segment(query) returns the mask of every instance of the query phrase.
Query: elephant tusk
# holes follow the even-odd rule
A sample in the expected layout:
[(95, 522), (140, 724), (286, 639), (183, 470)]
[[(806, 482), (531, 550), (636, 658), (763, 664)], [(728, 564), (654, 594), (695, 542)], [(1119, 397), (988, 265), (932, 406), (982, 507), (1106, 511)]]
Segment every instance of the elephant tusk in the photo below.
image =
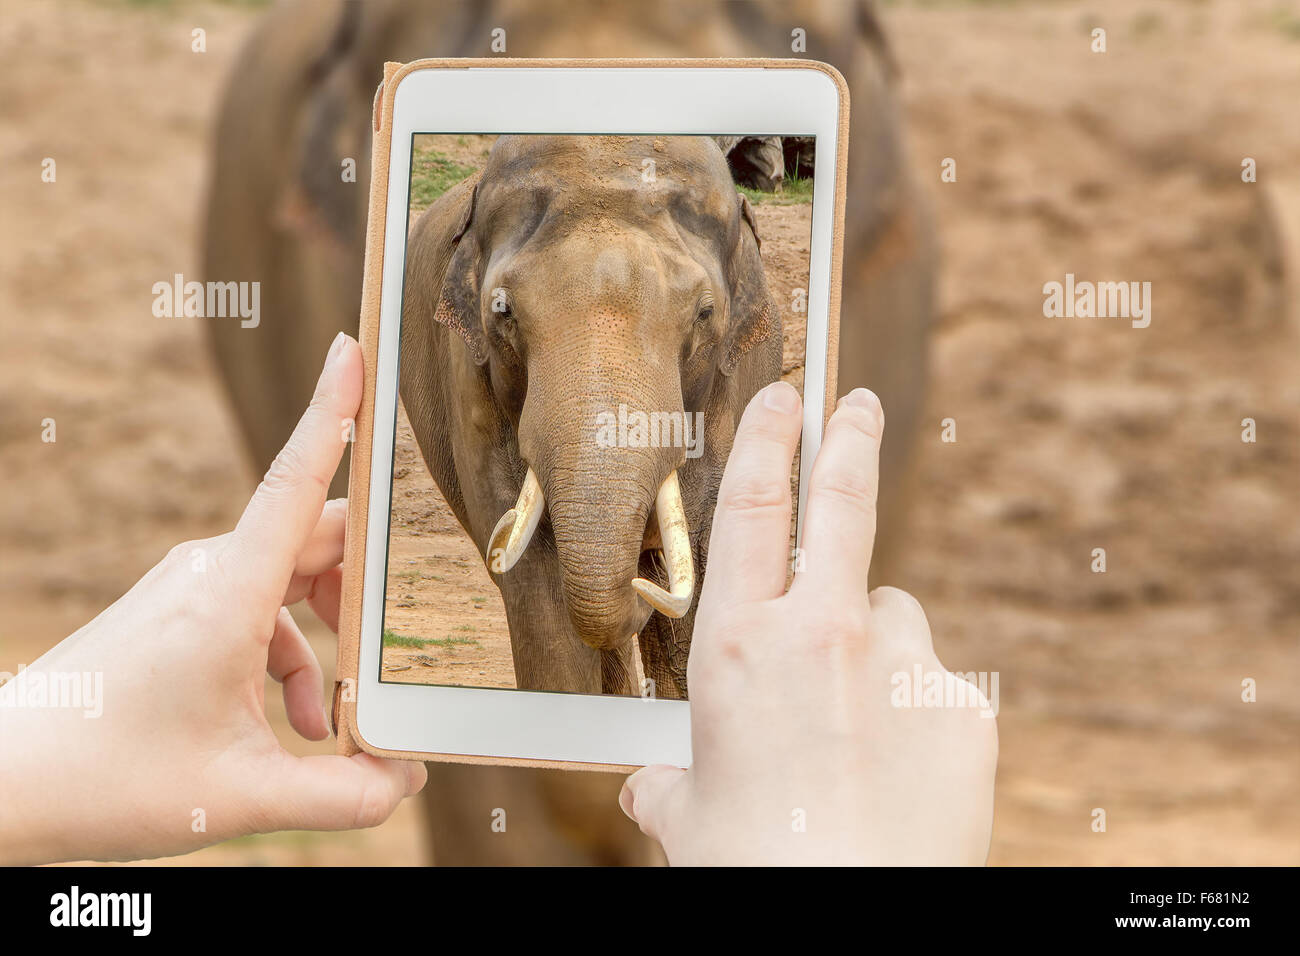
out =
[(486, 557), (489, 570), (495, 573), (507, 573), (518, 561), (527, 548), (544, 511), (545, 501), (539, 481), (530, 466), (514, 507), (503, 514), (497, 523), (490, 537)]
[(673, 471), (661, 485), (656, 498), (656, 515), (667, 566), (669, 587), (667, 591), (653, 582), (639, 577), (632, 580), (632, 587), (651, 606), (668, 617), (677, 618), (684, 616), (691, 606), (694, 588), (694, 570), (689, 535), (689, 528), (683, 506), (677, 472)]

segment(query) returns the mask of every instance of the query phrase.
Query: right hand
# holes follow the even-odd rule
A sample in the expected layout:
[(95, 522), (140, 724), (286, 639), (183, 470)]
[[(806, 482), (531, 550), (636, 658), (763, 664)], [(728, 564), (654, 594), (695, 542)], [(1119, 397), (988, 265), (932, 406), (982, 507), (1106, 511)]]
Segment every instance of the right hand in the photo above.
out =
[[(997, 749), (995, 721), (979, 693), (945, 670), (935, 655), (925, 614), (916, 599), (892, 587), (865, 592), (874, 539), (883, 414), (877, 396), (861, 388), (842, 399), (830, 421), (811, 475), (803, 536), (805, 567), (785, 593), (791, 501), (789, 475), (801, 419), (798, 394), (788, 384), (773, 383), (753, 398), (742, 418), (720, 490), (689, 665), (694, 763), (690, 770), (652, 765), (629, 777), (619, 802), (645, 833), (660, 842), (672, 864), (982, 864), (988, 855)], [(966, 706), (894, 707), (892, 681), (912, 680), (917, 665), (950, 693), (964, 691)]]

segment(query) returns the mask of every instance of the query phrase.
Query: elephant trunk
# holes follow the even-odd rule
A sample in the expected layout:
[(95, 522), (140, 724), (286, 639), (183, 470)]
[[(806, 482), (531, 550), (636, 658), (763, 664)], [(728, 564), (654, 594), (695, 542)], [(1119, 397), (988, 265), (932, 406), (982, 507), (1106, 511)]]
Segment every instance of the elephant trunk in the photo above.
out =
[[(610, 649), (624, 645), (644, 624), (652, 607), (678, 617), (689, 606), (694, 586), (687, 525), (675, 471), (684, 459), (684, 449), (658, 441), (654, 435), (624, 425), (629, 417), (639, 425), (638, 413), (683, 416), (680, 389), (672, 381), (671, 398), (641, 394), (639, 404), (628, 399), (637, 389), (598, 387), (587, 380), (564, 396), (546, 395), (542, 388), (531, 388), (520, 423), (520, 452), (535, 474), (550, 520), (560, 567), (564, 599), (575, 634), (592, 648)], [(668, 574), (667, 587), (637, 577), (641, 552), (658, 541), (664, 548)], [(517, 506), (514, 525), (525, 519)]]

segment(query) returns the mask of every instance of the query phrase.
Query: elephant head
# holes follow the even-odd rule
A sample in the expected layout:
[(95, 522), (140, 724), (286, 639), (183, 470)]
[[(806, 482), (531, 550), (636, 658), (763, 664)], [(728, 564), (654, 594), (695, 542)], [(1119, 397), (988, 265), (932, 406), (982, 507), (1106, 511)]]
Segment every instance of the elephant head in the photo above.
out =
[[(515, 565), (531, 548), (554, 558), (570, 631), (588, 647), (607, 651), (627, 644), (654, 611), (680, 618), (692, 607), (718, 480), (739, 414), (756, 389), (780, 375), (781, 323), (766, 287), (752, 209), (736, 189), (723, 154), (708, 137), (507, 136), (497, 139), (479, 179), (453, 196), (455, 220), (431, 208), (425, 216), (442, 217), (451, 235), (432, 236), (446, 265), (439, 288), (422, 281), (406, 291), (405, 322), (422, 314), (456, 335), (446, 339), (478, 389), (459, 396), (442, 413), (502, 445), (484, 458), (494, 475), (468, 474), (458, 462), (458, 484), (504, 480), (512, 492), (495, 515), (462, 514), (503, 589), (529, 585)], [(409, 381), (431, 371), (409, 367), (403, 354), (403, 395), (409, 407), (422, 391)], [(641, 572), (645, 552), (662, 553), (658, 581)]]

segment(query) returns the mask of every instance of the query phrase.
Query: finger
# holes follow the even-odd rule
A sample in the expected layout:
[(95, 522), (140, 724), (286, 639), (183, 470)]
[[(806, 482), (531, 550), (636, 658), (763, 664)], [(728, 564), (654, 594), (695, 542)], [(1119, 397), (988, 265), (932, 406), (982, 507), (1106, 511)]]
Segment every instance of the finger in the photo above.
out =
[(338, 498), (326, 502), (319, 518), (300, 554), (294, 569), (296, 575), (313, 576), (337, 565), (342, 561), (344, 545), (348, 503), (346, 498)]
[(908, 660), (921, 660), (931, 658), (934, 654), (931, 630), (924, 610), (916, 598), (904, 591), (894, 587), (879, 587), (869, 593), (870, 615), (868, 619), (868, 640), (876, 646), (887, 646)]
[(322, 740), (330, 735), (329, 721), (325, 717), (321, 666), (307, 640), (286, 608), (281, 607), (268, 651), (267, 673), (283, 687), (283, 697), (290, 725), (301, 735), (310, 740)]
[(272, 775), (265, 801), (272, 809), (267, 830), (305, 829), (314, 830), (338, 830), (374, 827), (385, 821), (405, 797), (419, 792), (427, 778), (427, 771), (421, 762), (389, 760), (361, 753), (348, 757), (334, 755), (305, 757), (284, 756), (285, 764)]
[(655, 765), (642, 768), (628, 778), (620, 792), (619, 803), (624, 813), (641, 827), (642, 832), (662, 845), (672, 830), (683, 806), (682, 797), (686, 771), (680, 768), (664, 765)]
[(339, 627), (339, 617), (343, 575), (341, 567), (336, 567), (316, 577), (312, 591), (307, 596), (308, 604), (321, 621), (337, 634)]
[(776, 382), (759, 391), (750, 402), (739, 424), (719, 490), (711, 533), (704, 594), (712, 593), (728, 603), (770, 599), (784, 592), (788, 564), (791, 511), (790, 477), (794, 451), (801, 429), (799, 394), (788, 383)]
[(280, 597), (286, 591), (294, 565), (320, 519), (330, 481), (336, 471), (346, 443), (347, 423), (354, 418), (360, 403), (363, 376), (361, 351), (354, 340), (341, 333), (331, 348), (310, 405), (253, 496), (233, 533), (234, 563), (249, 583)]
[(816, 584), (820, 592), (841, 600), (861, 599), (866, 590), (876, 528), (880, 444), (884, 423), (880, 402), (872, 392), (859, 388), (842, 398), (828, 424), (809, 479), (801, 541), (803, 564), (792, 590)]
[(326, 503), (320, 519), (300, 554), (291, 579), (282, 601), (285, 606), (292, 605), (310, 596), (317, 586), (317, 576), (338, 566), (342, 562), (347, 508), (347, 499), (335, 499)]

